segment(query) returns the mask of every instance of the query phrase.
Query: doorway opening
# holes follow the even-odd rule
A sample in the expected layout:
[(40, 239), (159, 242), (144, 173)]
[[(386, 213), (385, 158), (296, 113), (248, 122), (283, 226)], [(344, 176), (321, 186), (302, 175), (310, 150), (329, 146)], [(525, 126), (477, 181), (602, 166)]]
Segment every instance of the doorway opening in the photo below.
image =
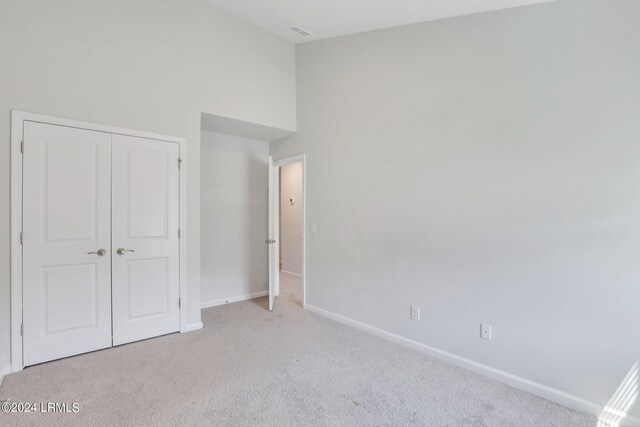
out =
[(276, 295), (303, 307), (305, 303), (305, 207), (305, 154), (274, 161), (271, 164), (269, 228), (270, 257), (270, 265), (269, 310), (273, 309)]
[(303, 168), (302, 160), (279, 167), (280, 179), (280, 230), (280, 260), (279, 264), (280, 280), (280, 293), (283, 298), (291, 299), (299, 305), (303, 304), (302, 260), (303, 244)]

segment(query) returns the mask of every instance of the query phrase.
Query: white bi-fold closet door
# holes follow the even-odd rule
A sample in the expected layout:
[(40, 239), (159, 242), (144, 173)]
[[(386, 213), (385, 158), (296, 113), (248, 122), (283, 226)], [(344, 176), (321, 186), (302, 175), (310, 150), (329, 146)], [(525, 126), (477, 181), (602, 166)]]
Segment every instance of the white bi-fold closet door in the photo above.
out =
[(25, 366), (173, 332), (179, 331), (179, 253), (178, 144), (75, 128), (24, 121), (23, 189), (23, 357)]

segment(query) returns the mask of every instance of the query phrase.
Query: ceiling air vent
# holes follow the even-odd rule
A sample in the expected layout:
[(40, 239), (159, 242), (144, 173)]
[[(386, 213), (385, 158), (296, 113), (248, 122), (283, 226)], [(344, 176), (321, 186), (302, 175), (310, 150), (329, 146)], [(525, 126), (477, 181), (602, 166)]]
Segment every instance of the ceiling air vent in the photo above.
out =
[(303, 37), (307, 37), (312, 35), (314, 34), (300, 27), (296, 26), (291, 26), (290, 29)]

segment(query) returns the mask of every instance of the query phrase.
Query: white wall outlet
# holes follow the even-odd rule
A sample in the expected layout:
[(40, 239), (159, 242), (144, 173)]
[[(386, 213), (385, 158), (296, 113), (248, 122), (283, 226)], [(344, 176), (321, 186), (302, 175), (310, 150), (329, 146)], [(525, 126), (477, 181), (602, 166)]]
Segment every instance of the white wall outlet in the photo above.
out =
[(491, 325), (486, 323), (481, 323), (481, 338), (487, 340), (491, 341)]
[(208, 280), (206, 279), (202, 279), (201, 282), (201, 287), (203, 288), (207, 288), (208, 286)]
[(317, 232), (317, 228), (315, 223), (311, 225), (311, 232), (315, 234)]
[(420, 320), (420, 307), (411, 305), (411, 319), (414, 320)]

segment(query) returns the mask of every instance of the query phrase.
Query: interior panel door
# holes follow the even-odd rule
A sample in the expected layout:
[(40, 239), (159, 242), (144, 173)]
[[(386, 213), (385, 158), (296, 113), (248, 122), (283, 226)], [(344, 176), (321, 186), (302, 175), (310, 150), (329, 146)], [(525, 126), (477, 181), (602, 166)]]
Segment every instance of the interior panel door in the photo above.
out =
[(113, 135), (112, 156), (112, 207), (112, 232), (113, 256), (112, 277), (113, 307), (113, 344), (117, 345), (179, 331), (179, 171), (178, 166), (179, 144), (120, 135)]
[(23, 193), (23, 360), (25, 366), (104, 348), (111, 346), (111, 235), (110, 231), (111, 155), (111, 134), (61, 126), (25, 121), (24, 126)]
[(279, 199), (279, 167), (274, 166), (273, 159), (269, 156), (269, 185), (268, 208), (268, 238), (266, 242), (268, 246), (269, 270), (269, 297), (268, 306), (269, 310), (273, 310), (276, 297), (279, 293)]

